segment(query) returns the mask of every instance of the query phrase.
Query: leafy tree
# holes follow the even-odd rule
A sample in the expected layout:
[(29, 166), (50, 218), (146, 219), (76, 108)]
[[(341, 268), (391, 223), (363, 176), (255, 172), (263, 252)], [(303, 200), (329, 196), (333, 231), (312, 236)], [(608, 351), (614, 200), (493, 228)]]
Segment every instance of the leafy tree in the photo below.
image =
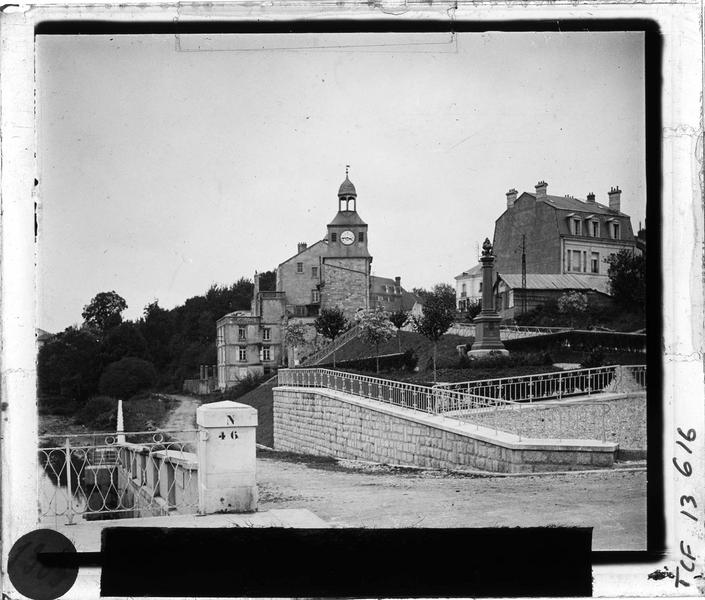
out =
[(434, 286), (431, 295), (437, 298), (451, 310), (455, 311), (456, 305), (456, 291), (452, 286), (446, 283), (439, 283)]
[(103, 360), (104, 364), (108, 364), (129, 356), (147, 359), (149, 355), (146, 341), (139, 326), (135, 323), (131, 321), (125, 321), (108, 331), (103, 340), (102, 349)]
[(271, 270), (260, 273), (260, 291), (276, 291), (276, 270)]
[(88, 305), (84, 306), (82, 316), (86, 325), (91, 328), (95, 329), (102, 334), (122, 323), (122, 318), (121, 314), (127, 307), (126, 301), (118, 294), (114, 291), (98, 293), (91, 301)]
[(401, 338), (400, 334), (401, 330), (409, 321), (409, 314), (401, 309), (389, 315), (389, 321), (396, 327), (397, 331), (398, 345), (398, 350), (401, 354)]
[(433, 343), (433, 380), (436, 381), (437, 377), (436, 361), (437, 355), (437, 343), (450, 327), (455, 319), (455, 314), (454, 303), (449, 305), (448, 300), (443, 293), (439, 294), (431, 293), (425, 300), (421, 317), (412, 316), (412, 322), (415, 330)]
[(624, 249), (606, 259), (608, 266), (608, 275), (611, 294), (617, 303), (623, 307), (643, 311), (646, 299), (646, 267), (644, 254)]
[(153, 385), (156, 378), (156, 372), (152, 363), (139, 358), (127, 357), (108, 365), (100, 378), (99, 387), (101, 394), (118, 399), (127, 400), (138, 392), (149, 388)]
[(466, 305), (466, 310), (465, 310), (467, 318), (471, 321), (480, 313), (482, 308), (481, 304), (481, 300), (478, 300), (470, 302), (470, 300)]
[(380, 309), (374, 310), (366, 310), (360, 311), (355, 315), (355, 319), (359, 327), (362, 339), (367, 343), (375, 346), (376, 355), (376, 372), (379, 373), (379, 345), (389, 340), (394, 334), (394, 326), (390, 320), (386, 312)]
[[(343, 312), (339, 307), (327, 309), (322, 309), (319, 315), (314, 322), (314, 326), (317, 332), (332, 343), (338, 336), (349, 328), (349, 324)], [(336, 368), (336, 354), (334, 350), (333, 355), (333, 367)]]
[(569, 317), (570, 321), (570, 327), (574, 327), (575, 318), (586, 313), (588, 306), (588, 299), (586, 294), (575, 292), (568, 292), (561, 295), (557, 301), (558, 311), (563, 314)]
[(88, 330), (70, 327), (57, 335), (39, 350), (38, 359), (38, 385), (40, 393), (48, 395), (60, 395), (68, 399), (73, 399), (83, 402), (97, 391), (98, 378), (102, 369), (101, 354), (101, 344), (95, 334)]
[[(305, 335), (306, 331), (306, 327), (300, 322), (292, 321), (286, 324), (284, 331), (284, 341), (287, 347), (292, 349), (295, 351), (306, 343)], [(288, 366), (294, 366), (293, 364)]]

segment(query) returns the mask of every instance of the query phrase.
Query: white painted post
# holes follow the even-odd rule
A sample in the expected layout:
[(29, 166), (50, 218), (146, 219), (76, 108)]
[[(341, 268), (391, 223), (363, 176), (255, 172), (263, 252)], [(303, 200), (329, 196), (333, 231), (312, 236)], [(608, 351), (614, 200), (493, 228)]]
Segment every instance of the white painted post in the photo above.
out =
[(118, 400), (117, 417), (117, 425), (116, 430), (117, 438), (117, 445), (125, 445), (124, 425), (123, 408), (122, 399)]
[(256, 481), (256, 441), (257, 411), (252, 407), (232, 401), (222, 401), (200, 406), (197, 410), (197, 422), (199, 430), (198, 455), (199, 467), (198, 477), (199, 499), (199, 513), (204, 514), (236, 512), (254, 512), (257, 508), (258, 497)]

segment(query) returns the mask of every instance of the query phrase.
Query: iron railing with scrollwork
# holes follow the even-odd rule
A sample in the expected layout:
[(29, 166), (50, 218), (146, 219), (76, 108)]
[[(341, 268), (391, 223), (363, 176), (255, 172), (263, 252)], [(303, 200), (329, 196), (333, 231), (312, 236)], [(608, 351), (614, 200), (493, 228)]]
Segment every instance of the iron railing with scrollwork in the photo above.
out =
[(90, 520), (191, 513), (198, 511), (198, 459), (194, 451), (197, 431), (169, 431), (165, 430), (114, 434), (86, 434), (55, 436), (39, 436), (39, 510), (40, 522), (64, 522), (71, 524), (79, 519)]

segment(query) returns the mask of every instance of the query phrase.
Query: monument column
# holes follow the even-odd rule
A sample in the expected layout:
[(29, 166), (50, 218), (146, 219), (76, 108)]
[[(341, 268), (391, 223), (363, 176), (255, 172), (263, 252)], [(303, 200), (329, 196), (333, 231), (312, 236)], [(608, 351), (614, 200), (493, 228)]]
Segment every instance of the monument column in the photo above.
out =
[(475, 325), (476, 338), (467, 356), (474, 357), (488, 356), (491, 352), (507, 355), (508, 353), (500, 339), (499, 332), (499, 325), (501, 318), (495, 310), (493, 288), (493, 269), (495, 257), (492, 252), (492, 245), (487, 237), (483, 245), (483, 250), (481, 258), (483, 279), (482, 284), (482, 308), (480, 314), (472, 321)]

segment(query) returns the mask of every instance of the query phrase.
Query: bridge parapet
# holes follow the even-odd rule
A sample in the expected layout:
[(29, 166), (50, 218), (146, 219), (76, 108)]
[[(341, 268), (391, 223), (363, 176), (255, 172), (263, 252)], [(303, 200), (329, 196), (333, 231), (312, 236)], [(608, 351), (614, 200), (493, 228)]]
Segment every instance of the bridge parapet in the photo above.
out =
[(88, 520), (195, 513), (198, 508), (198, 456), (192, 452), (197, 430), (185, 431), (150, 431), (113, 434), (85, 434), (60, 436), (41, 436), (39, 446), (39, 478), (40, 521), (63, 520), (71, 524), (77, 519)]

